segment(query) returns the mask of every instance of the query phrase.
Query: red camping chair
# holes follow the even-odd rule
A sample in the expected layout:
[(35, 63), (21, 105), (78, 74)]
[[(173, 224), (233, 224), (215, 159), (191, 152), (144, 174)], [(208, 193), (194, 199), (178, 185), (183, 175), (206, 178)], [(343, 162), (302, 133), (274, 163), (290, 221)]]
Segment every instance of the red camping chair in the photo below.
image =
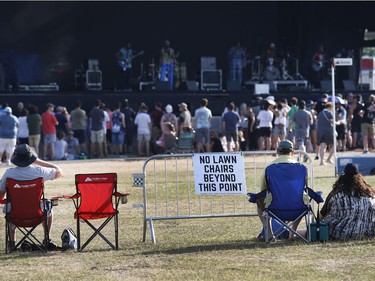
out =
[[(75, 174), (76, 195), (63, 197), (73, 199), (76, 210), (74, 216), (77, 222), (77, 250), (81, 251), (98, 235), (109, 245), (114, 249), (118, 250), (118, 206), (121, 199), (125, 204), (129, 193), (125, 193), (125, 194), (117, 192), (117, 173), (101, 173), (97, 174)], [(115, 245), (100, 232), (112, 219), (114, 219)], [(81, 247), (81, 230), (80, 223), (82, 222), (86, 223), (94, 232), (86, 241)], [(106, 219), (98, 227), (89, 221), (98, 219)]]
[[(42, 177), (34, 179), (22, 181), (9, 178), (6, 179), (6, 199), (1, 200), (1, 203), (6, 204), (6, 209), (10, 208), (9, 212), (7, 209), (5, 215), (6, 225), (5, 229), (6, 233), (6, 253), (16, 250), (25, 241), (27, 241), (34, 245), (43, 252), (47, 251), (49, 239), (47, 220), (46, 202), (44, 199), (44, 181)], [(10, 238), (10, 223), (14, 225), (24, 236), (14, 245), (9, 244)], [(32, 233), (41, 223), (45, 223), (44, 232), (44, 241), (43, 243)]]

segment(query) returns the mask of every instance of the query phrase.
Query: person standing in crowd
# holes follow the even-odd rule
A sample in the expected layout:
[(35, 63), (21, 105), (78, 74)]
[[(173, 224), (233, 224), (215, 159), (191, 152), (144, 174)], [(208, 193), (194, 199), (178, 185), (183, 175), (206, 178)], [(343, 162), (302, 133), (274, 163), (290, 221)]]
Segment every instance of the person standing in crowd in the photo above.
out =
[(56, 140), (56, 127), (58, 124), (58, 122), (53, 112), (55, 107), (52, 103), (48, 103), (46, 106), (46, 110), (42, 115), (42, 128), (44, 139), (44, 159), (47, 159), (54, 160), (54, 144)]
[(362, 115), (361, 130), (362, 139), (363, 147), (363, 154), (367, 154), (369, 149), (369, 144), (368, 146), (369, 139), (370, 139), (373, 149), (375, 149), (374, 127), (375, 117), (375, 95), (371, 94), (368, 99), (368, 101), (364, 106), (360, 113)]
[(103, 121), (103, 135), (102, 150), (103, 156), (106, 157), (108, 156), (108, 151), (107, 138), (106, 133), (107, 135), (107, 123), (111, 121), (109, 116), (107, 110), (105, 110), (106, 105), (104, 104), (106, 103), (101, 102), (100, 108), (103, 112), (104, 116)]
[(80, 151), (85, 153), (87, 152), (86, 145), (86, 135), (87, 119), (86, 112), (81, 107), (81, 102), (77, 101), (75, 105), (75, 110), (74, 108), (71, 112), (70, 118), (71, 124), (71, 129), (73, 130), (74, 134), (75, 137), (78, 138), (80, 147)]
[(339, 177), (333, 185), (333, 189), (328, 195), (320, 212), (320, 219), (327, 223), (330, 238), (340, 240), (355, 240), (373, 238), (375, 235), (375, 190), (365, 179), (360, 173), (357, 165), (353, 163), (348, 163), (345, 167), (344, 171)]
[(210, 136), (209, 132), (211, 127), (211, 123), (212, 115), (211, 110), (207, 108), (208, 102), (207, 98), (202, 98), (200, 104), (200, 108), (196, 109), (194, 114), (196, 121), (195, 139), (196, 141), (196, 149), (198, 153), (203, 152), (210, 152), (211, 147), (210, 142)]
[(234, 103), (229, 103), (227, 107), (228, 111), (223, 115), (222, 120), (222, 126), (225, 133), (226, 140), (227, 144), (227, 152), (231, 151), (231, 146), (233, 140), (234, 146), (233, 152), (234, 151), (239, 151), (238, 132), (238, 126), (240, 119), (239, 120), (239, 115), (235, 112), (234, 111), (235, 106)]
[(161, 128), (163, 133), (165, 133), (165, 129), (166, 131), (164, 124), (168, 122), (171, 123), (177, 132), (178, 134), (178, 121), (176, 116), (173, 112), (173, 108), (169, 103), (165, 108), (165, 112), (162, 117), (160, 123)]
[(123, 141), (124, 148), (123, 150), (125, 154), (128, 153), (133, 153), (133, 147), (134, 127), (134, 121), (136, 114), (136, 112), (130, 107), (128, 99), (124, 99), (124, 106), (121, 110), (125, 117), (125, 125), (126, 123), (124, 134), (125, 134), (124, 139), (124, 143)]
[(17, 139), (17, 143), (20, 144), (29, 144), (29, 131), (27, 123), (27, 117), (29, 113), (29, 111), (25, 108), (23, 108), (18, 118), (19, 125), (18, 126)]
[(134, 122), (137, 127), (138, 154), (140, 156), (147, 156), (149, 155), (151, 135), (151, 119), (148, 113), (147, 114), (148, 109), (147, 105), (145, 103), (141, 103), (140, 107), (140, 111), (137, 114)]
[(90, 130), (91, 146), (90, 157), (92, 158), (94, 157), (99, 158), (103, 157), (102, 149), (103, 137), (104, 137), (103, 130), (103, 125), (104, 115), (103, 110), (100, 109), (101, 101), (100, 99), (97, 99), (94, 107), (91, 109), (90, 114)]
[(40, 115), (38, 112), (38, 107), (34, 105), (30, 105), (29, 110), (29, 114), (27, 117), (27, 122), (29, 133), (29, 144), (35, 151), (38, 156), (39, 154), (39, 146), (41, 138), (41, 130), (42, 120)]
[(357, 95), (353, 96), (353, 101), (349, 108), (348, 113), (348, 122), (350, 125), (350, 130), (352, 134), (352, 144), (349, 150), (354, 150), (358, 147), (359, 137), (361, 130), (362, 117), (360, 113), (361, 112), (363, 108), (362, 97), (360, 94), (355, 94)]
[[(317, 144), (319, 145), (319, 149), (320, 165), (326, 165), (326, 163), (335, 164), (331, 159), (333, 152), (333, 140), (334, 136), (333, 127), (333, 122), (332, 109), (333, 105), (330, 101), (325, 104), (325, 109), (320, 112), (317, 117)], [(329, 149), (329, 154), (327, 159), (325, 163), (325, 153), (328, 147)]]
[(347, 121), (347, 112), (343, 104), (339, 103), (336, 103), (336, 118), (337, 126), (336, 124), (337, 140), (337, 150), (340, 151), (346, 151), (346, 137), (347, 125), (346, 127)]
[(271, 148), (271, 141), (272, 123), (274, 115), (272, 109), (276, 104), (272, 99), (269, 99), (264, 101), (263, 108), (259, 113), (257, 117), (257, 119), (259, 122), (259, 130), (258, 149), (261, 150), (270, 150)]
[[(295, 125), (295, 135), (298, 146), (298, 149), (303, 151), (306, 152), (306, 148), (308, 139), (310, 134), (310, 126), (312, 125), (313, 121), (313, 120), (312, 116), (310, 112), (306, 110), (306, 103), (303, 99), (299, 103), (299, 109), (294, 115), (289, 125), (289, 130), (290, 130), (294, 123)], [(307, 159), (308, 158), (304, 158), (305, 163)]]
[(274, 117), (274, 122), (272, 146), (276, 149), (277, 147), (278, 142), (284, 140), (286, 136), (287, 129), (286, 124), (287, 126), (287, 110), (286, 108), (281, 101), (279, 101), (276, 106), (274, 113), (275, 119)]
[[(288, 128), (289, 128), (290, 123), (293, 119), (294, 114), (298, 111), (298, 100), (296, 97), (292, 97), (290, 100), (291, 107), (290, 108), (288, 112), (288, 123), (289, 121)], [(291, 130), (288, 131), (288, 134), (287, 139), (293, 142), (294, 145), (295, 143), (295, 124), (291, 126)]]
[(69, 127), (68, 119), (67, 119), (66, 115), (63, 114), (64, 108), (63, 106), (57, 106), (55, 116), (58, 122), (58, 125), (56, 125), (56, 131), (58, 132), (60, 131), (66, 134), (70, 128)]
[(169, 40), (165, 40), (163, 48), (161, 49), (160, 58), (160, 68), (161, 66), (160, 75), (160, 81), (168, 81), (169, 83), (169, 89), (173, 91), (174, 83), (174, 65), (176, 62), (176, 57), (174, 49), (170, 47), (170, 42)]
[(9, 166), (10, 160), (15, 148), (17, 139), (17, 132), (19, 123), (17, 117), (12, 114), (12, 110), (10, 107), (6, 107), (3, 114), (0, 117), (0, 155), (3, 155), (5, 151), (4, 163)]
[(111, 118), (112, 126), (112, 151), (115, 157), (118, 156), (119, 158), (124, 140), (124, 136), (126, 125), (125, 119), (125, 115), (120, 111), (121, 103), (122, 102), (117, 102), (114, 107)]
[(161, 123), (161, 119), (164, 113), (162, 109), (162, 103), (160, 102), (155, 102), (154, 106), (154, 110), (151, 112), (152, 128), (152, 152), (155, 154), (159, 153), (158, 152), (158, 147), (154, 145), (159, 138), (160, 140), (161, 134), (162, 136)]
[(180, 114), (178, 118), (178, 130), (179, 132), (183, 132), (184, 130), (184, 128), (191, 128), (192, 126), (191, 118), (191, 114), (186, 103), (182, 102), (182, 103), (177, 106), (179, 106)]
[(242, 85), (242, 79), (243, 75), (242, 71), (244, 67), (246, 64), (246, 54), (244, 50), (241, 46), (240, 42), (237, 42), (235, 46), (234, 46), (229, 49), (228, 56), (230, 71), (230, 81), (235, 81)]

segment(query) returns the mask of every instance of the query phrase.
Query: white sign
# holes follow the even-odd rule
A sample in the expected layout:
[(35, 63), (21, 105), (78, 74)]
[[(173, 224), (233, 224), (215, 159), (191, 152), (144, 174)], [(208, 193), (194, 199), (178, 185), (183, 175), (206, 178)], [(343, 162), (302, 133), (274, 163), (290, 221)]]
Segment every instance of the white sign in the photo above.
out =
[(207, 194), (247, 194), (244, 164), (244, 158), (242, 154), (234, 152), (235, 153), (208, 153), (194, 154), (193, 158), (194, 176), (196, 194), (200, 195)]
[(352, 58), (334, 58), (334, 65), (337, 66), (352, 66), (353, 62), (352, 63)]

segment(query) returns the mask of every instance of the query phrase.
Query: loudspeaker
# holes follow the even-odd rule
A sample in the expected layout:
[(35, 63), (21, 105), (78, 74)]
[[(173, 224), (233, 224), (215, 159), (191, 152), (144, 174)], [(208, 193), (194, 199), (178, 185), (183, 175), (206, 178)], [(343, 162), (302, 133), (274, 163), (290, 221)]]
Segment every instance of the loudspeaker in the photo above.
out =
[(199, 83), (196, 81), (192, 81), (186, 80), (188, 81), (185, 81), (187, 88), (187, 90), (192, 91), (198, 91), (199, 87)]
[(241, 83), (238, 81), (227, 81), (227, 91), (241, 91)]
[(356, 88), (354, 82), (351, 80), (343, 80), (344, 88), (347, 91), (352, 91), (356, 90)]
[(216, 65), (216, 58), (214, 57), (201, 57), (201, 70), (215, 70), (217, 66)]
[(170, 90), (169, 86), (169, 82), (167, 81), (155, 81), (155, 90), (160, 91), (168, 91)]
[(332, 91), (332, 84), (331, 80), (321, 80), (320, 82), (321, 90), (324, 91)]

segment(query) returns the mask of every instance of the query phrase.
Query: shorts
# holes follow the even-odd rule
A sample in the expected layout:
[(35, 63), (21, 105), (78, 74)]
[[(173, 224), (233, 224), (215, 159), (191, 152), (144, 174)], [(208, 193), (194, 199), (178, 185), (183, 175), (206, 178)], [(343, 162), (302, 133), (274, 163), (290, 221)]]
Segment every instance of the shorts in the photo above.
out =
[(137, 140), (140, 141), (150, 141), (151, 139), (151, 135), (149, 134), (138, 134), (137, 136)]
[(259, 130), (259, 137), (270, 137), (271, 135), (271, 128), (269, 127), (260, 127)]
[(13, 154), (16, 144), (16, 139), (10, 139), (0, 138), (0, 152), (4, 152), (4, 151), (9, 154)]
[(372, 137), (374, 134), (374, 124), (366, 123), (362, 123), (361, 126), (361, 134), (363, 137), (371, 135)]
[(285, 136), (286, 134), (286, 126), (284, 125), (277, 124), (274, 126), (273, 133), (276, 136)]
[(79, 130), (73, 130), (74, 134), (74, 137), (78, 139), (79, 143), (80, 144), (84, 144), (86, 140), (86, 137), (85, 130), (81, 129)]
[(196, 143), (204, 144), (205, 145), (210, 143), (210, 139), (209, 130), (208, 128), (198, 128), (200, 129), (196, 129), (195, 133), (195, 137)]
[(91, 130), (91, 143), (103, 143), (104, 139), (104, 134), (103, 130), (101, 130), (95, 131)]
[[(46, 210), (47, 214), (47, 216), (51, 216), (52, 214), (52, 206), (53, 208), (52, 201), (50, 200), (46, 200), (40, 200), (40, 209), (42, 210)], [(10, 202), (3, 206), (3, 213), (9, 213), (11, 209), (11, 204)]]
[(113, 145), (122, 145), (124, 142), (124, 134), (123, 132), (115, 133), (112, 132), (112, 138), (111, 140)]
[(44, 135), (43, 141), (44, 139), (44, 144), (52, 144), (56, 142), (56, 134), (47, 134), (49, 135)]
[(233, 141), (236, 142), (238, 141), (238, 133), (236, 132), (227, 132), (226, 134), (225, 132), (226, 140), (227, 142), (231, 142), (232, 139)]

